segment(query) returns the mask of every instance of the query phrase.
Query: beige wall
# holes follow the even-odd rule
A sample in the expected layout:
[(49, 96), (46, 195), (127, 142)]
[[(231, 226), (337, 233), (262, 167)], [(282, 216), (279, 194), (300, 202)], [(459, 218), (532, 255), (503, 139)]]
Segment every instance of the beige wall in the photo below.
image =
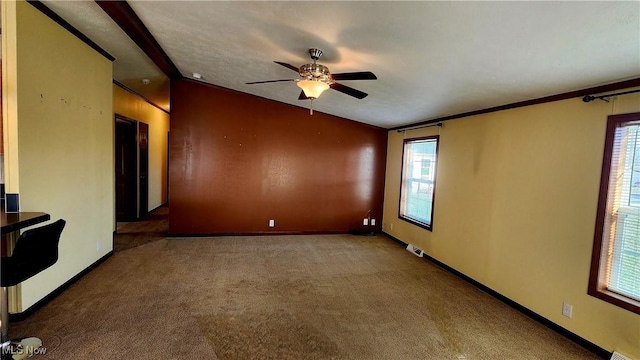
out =
[(23, 283), (21, 309), (26, 309), (112, 250), (114, 219), (114, 127), (112, 105), (112, 66), (110, 62), (27, 3), (21, 1), (7, 5), (3, 1), (3, 37), (16, 37), (16, 52), (2, 52), (3, 60), (17, 71), (6, 78), (12, 82), (5, 89), (17, 104), (8, 109), (9, 126), (18, 126), (8, 133), (8, 139), (17, 162), (5, 163), (8, 177), (11, 181), (8, 191), (20, 191), (22, 211), (44, 211), (50, 213), (52, 220), (64, 218), (67, 224), (60, 241), (60, 257), (55, 265)]
[[(442, 128), (429, 128), (400, 133), (389, 131), (384, 214), (383, 221), (384, 231), (408, 243), (414, 244), (431, 256), (582, 337), (610, 351), (617, 350), (631, 357), (640, 358), (640, 316), (587, 295), (587, 289), (607, 115), (640, 111), (640, 96), (635, 94), (620, 97), (610, 103), (599, 101), (587, 103), (574, 99), (492, 113), (445, 122)], [(440, 134), (440, 142), (433, 233), (397, 219), (403, 137), (409, 137)], [(563, 301), (573, 304), (573, 319), (561, 315)]]
[[(16, 81), (17, 73), (16, 67), (17, 55), (16, 47), (17, 43), (15, 13), (16, 13), (16, 2), (0, 1), (2, 20), (1, 24), (4, 31), (2, 31), (2, 97), (3, 154), (3, 175), (7, 193), (15, 193), (19, 191), (18, 177), (17, 136), (17, 120), (16, 116), (17, 102), (16, 93), (17, 79)], [(10, 166), (15, 171), (7, 171)]]
[(149, 212), (167, 202), (167, 190), (168, 138), (170, 116), (165, 112), (157, 108), (129, 92), (114, 84), (113, 87), (113, 109), (114, 113), (149, 125), (149, 191), (148, 208)]

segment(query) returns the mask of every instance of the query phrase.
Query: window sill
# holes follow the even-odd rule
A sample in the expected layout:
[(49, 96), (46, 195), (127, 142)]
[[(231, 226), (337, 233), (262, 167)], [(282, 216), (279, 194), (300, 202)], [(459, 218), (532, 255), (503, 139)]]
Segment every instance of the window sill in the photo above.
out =
[(413, 219), (408, 217), (405, 217), (401, 215), (398, 216), (399, 219), (407, 222), (427, 230), (430, 231), (432, 231), (432, 225), (429, 225)]
[(617, 306), (640, 315), (640, 301), (637, 301), (611, 291), (604, 289), (593, 289), (589, 288), (588, 294), (595, 297)]

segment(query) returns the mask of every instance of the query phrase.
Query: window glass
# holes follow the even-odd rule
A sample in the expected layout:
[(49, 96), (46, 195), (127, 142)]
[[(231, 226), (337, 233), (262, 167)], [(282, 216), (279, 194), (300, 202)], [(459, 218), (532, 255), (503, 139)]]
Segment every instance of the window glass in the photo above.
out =
[(590, 294), (640, 314), (640, 121), (640, 114), (628, 114), (609, 117), (607, 129), (600, 198), (594, 242), (589, 289)]
[(612, 226), (605, 232), (606, 239), (612, 246), (613, 251), (609, 260), (609, 269), (606, 269), (609, 274), (607, 289), (628, 296), (640, 301), (640, 201), (637, 197), (640, 193), (640, 186), (636, 172), (640, 167), (638, 139), (640, 125), (620, 126), (616, 131), (613, 159), (617, 159), (618, 165), (611, 168), (615, 173), (610, 173), (610, 187), (608, 195), (612, 199), (609, 201), (612, 211), (605, 215), (609, 220)]
[(431, 229), (432, 225), (437, 156), (438, 140), (438, 136), (425, 138), (409, 139), (404, 141), (400, 206), (399, 217), (420, 226)]

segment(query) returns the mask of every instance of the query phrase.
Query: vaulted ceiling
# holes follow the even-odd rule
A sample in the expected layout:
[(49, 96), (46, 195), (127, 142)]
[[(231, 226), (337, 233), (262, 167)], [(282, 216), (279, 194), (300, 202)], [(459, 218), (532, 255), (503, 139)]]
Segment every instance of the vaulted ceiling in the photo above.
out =
[[(253, 81), (296, 78), (296, 73), (273, 62), (278, 61), (298, 66), (309, 62), (308, 48), (319, 48), (325, 53), (318, 62), (329, 67), (332, 73), (372, 71), (379, 80), (340, 81), (346, 85), (370, 94), (361, 100), (333, 90), (327, 91), (312, 104), (315, 110), (386, 128), (628, 80), (640, 78), (640, 1), (573, 2), (520, 1), (516, 2), (395, 2), (334, 1), (329, 2), (223, 1), (130, 1), (130, 6), (184, 77), (199, 73), (203, 82), (297, 106), (309, 108), (309, 101), (298, 100), (300, 89), (292, 82), (245, 85)], [(45, 5), (116, 58), (113, 78), (169, 110), (169, 78), (94, 1), (44, 1)], [(150, 79), (150, 85), (143, 85), (142, 79)]]

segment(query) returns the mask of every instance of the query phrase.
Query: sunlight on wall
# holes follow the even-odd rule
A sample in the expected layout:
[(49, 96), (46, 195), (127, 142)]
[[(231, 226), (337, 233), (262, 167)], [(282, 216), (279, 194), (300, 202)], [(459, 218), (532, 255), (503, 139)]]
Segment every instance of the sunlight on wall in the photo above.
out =
[[(585, 104), (578, 98), (448, 121), (441, 129), (433, 233), (397, 219), (403, 134), (389, 131), (384, 211), (384, 231), (405, 242), (416, 245), (429, 255), (582, 337), (610, 351), (617, 350), (636, 358), (640, 357), (640, 316), (587, 295), (587, 289), (607, 116), (614, 113), (640, 112), (640, 95), (627, 95), (608, 104), (602, 101)], [(409, 132), (406, 137), (435, 135), (439, 131), (433, 127)], [(563, 300), (573, 305), (573, 319), (563, 317), (561, 313)]]

